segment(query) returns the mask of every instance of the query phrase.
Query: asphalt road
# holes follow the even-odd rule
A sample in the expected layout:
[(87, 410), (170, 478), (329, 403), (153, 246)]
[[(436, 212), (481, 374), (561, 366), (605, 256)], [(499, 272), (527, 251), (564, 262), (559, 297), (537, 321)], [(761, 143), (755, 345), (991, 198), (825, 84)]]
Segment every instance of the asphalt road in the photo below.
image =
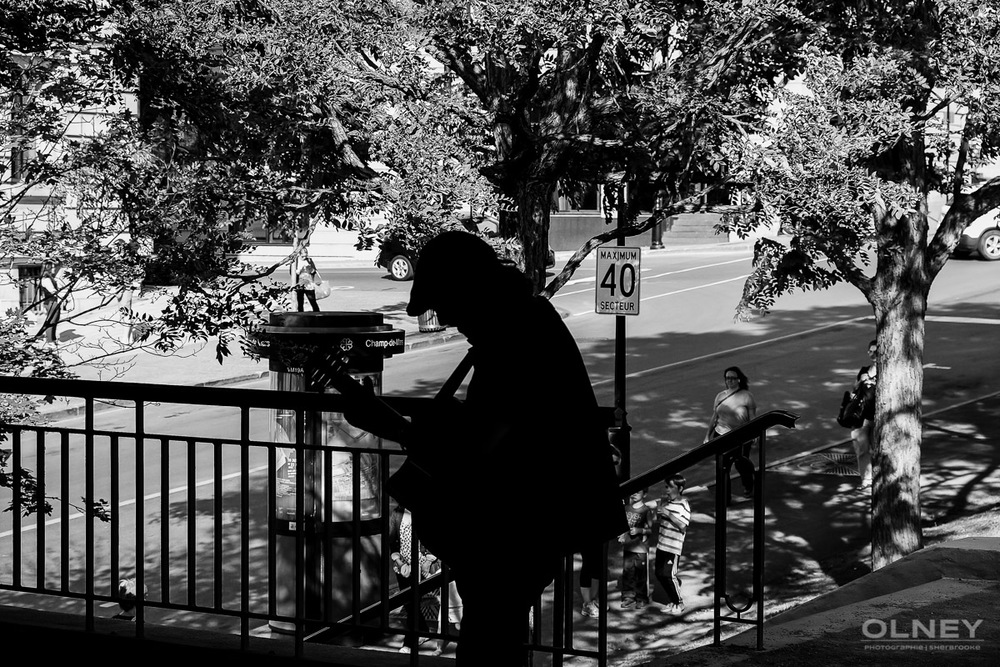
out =
[[(615, 342), (616, 317), (594, 314), (595, 262), (587, 259), (570, 282), (553, 298), (581, 347), (601, 404), (615, 406), (616, 383), (621, 381), (631, 435), (632, 473), (644, 471), (700, 443), (710, 417), (712, 397), (722, 388), (723, 368), (738, 364), (748, 376), (760, 412), (781, 408), (801, 415), (795, 431), (778, 430), (769, 440), (768, 460), (775, 460), (844, 440), (850, 435), (833, 421), (844, 390), (850, 387), (858, 368), (867, 362), (865, 348), (875, 332), (870, 308), (852, 287), (842, 285), (824, 292), (789, 295), (780, 299), (771, 314), (751, 322), (735, 322), (733, 316), (751, 260), (748, 252), (684, 253), (646, 253), (641, 264), (640, 315), (626, 318), (625, 338)], [(1000, 361), (994, 350), (1000, 318), (1000, 263), (955, 259), (946, 266), (932, 290), (926, 333), (924, 410), (930, 411), (995, 391)], [(386, 361), (382, 390), (387, 395), (426, 396), (434, 393), (463, 355), (467, 345), (461, 338), (454, 342), (411, 350)], [(150, 432), (225, 434), (236, 426), (237, 414), (217, 409), (191, 410), (173, 405), (151, 418)], [(405, 304), (411, 283), (392, 281), (379, 268), (322, 268), (323, 275), (340, 289)], [(615, 379), (615, 358), (619, 348), (625, 356), (625, 378)], [(127, 415), (102, 414), (100, 428), (114, 428), (114, 419), (127, 419)], [(708, 472), (693, 475), (692, 484), (708, 480)], [(266, 379), (245, 386), (266, 388)]]
[[(795, 431), (777, 430), (769, 440), (768, 460), (787, 457), (850, 438), (834, 420), (843, 391), (849, 388), (859, 367), (869, 362), (864, 354), (876, 331), (870, 307), (853, 287), (843, 284), (826, 291), (790, 294), (779, 299), (771, 313), (750, 322), (734, 322), (734, 314), (751, 261), (749, 252), (684, 253), (646, 253), (641, 262), (640, 315), (626, 318), (625, 340), (615, 343), (616, 317), (594, 314), (596, 266), (591, 256), (553, 299), (581, 347), (602, 405), (615, 405), (615, 358), (618, 347), (625, 355), (624, 397), (631, 433), (633, 473), (641, 472), (702, 442), (715, 393), (722, 389), (723, 369), (738, 364), (748, 376), (760, 411), (786, 409), (801, 416)], [(930, 411), (995, 391), (1000, 361), (994, 350), (1000, 323), (1000, 264), (968, 259), (950, 261), (932, 287), (926, 332), (924, 410)], [(462, 341), (400, 355), (386, 363), (384, 393), (425, 396), (435, 391), (467, 347)], [(410, 285), (387, 280), (380, 273), (344, 271), (336, 280), (355, 280), (355, 290), (398, 290), (403, 301)], [(709, 480), (707, 471), (692, 477), (694, 484)]]

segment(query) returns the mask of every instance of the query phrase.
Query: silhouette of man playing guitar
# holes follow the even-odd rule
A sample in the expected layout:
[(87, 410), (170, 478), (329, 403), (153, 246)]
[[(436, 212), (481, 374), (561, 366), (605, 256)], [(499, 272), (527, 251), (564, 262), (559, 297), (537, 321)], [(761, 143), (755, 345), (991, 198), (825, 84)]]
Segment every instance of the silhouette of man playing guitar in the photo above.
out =
[(344, 414), (349, 422), (382, 437), (404, 443), (412, 466), (391, 479), (389, 492), (411, 509), (414, 529), (426, 546), (451, 568), (465, 607), (456, 656), (459, 667), (516, 667), (525, 663), (529, 609), (555, 577), (561, 559), (617, 537), (627, 529), (605, 425), (602, 421), (590, 379), (575, 340), (549, 301), (533, 294), (530, 281), (516, 268), (502, 264), (486, 241), (469, 233), (448, 231), (429, 241), (419, 257), (406, 313), (412, 317), (434, 309), (441, 324), (455, 327), (469, 340), (472, 374), (463, 400), (437, 401), (438, 407), (407, 422), (385, 418), (380, 409), (362, 401)]

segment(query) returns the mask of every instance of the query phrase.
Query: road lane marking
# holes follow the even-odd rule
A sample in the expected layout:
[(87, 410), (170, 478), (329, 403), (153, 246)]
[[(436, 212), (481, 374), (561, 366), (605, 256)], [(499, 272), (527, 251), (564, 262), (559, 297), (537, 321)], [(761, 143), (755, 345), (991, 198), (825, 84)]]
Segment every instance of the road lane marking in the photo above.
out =
[(929, 321), (947, 323), (978, 324), (990, 324), (995, 325), (1000, 324), (1000, 319), (980, 318), (949, 316), (926, 316), (924, 321)]
[[(188, 485), (168, 489), (167, 496), (188, 492)], [(241, 478), (241, 472), (234, 472), (222, 476), (219, 481), (224, 482)], [(44, 521), (45, 527), (60, 525), (64, 517), (56, 517)], [(154, 501), (161, 497), (161, 492), (153, 492), (143, 497), (143, 502)], [(37, 521), (21, 526), (21, 533), (37, 530)], [(87, 514), (77, 510), (66, 518), (70, 521), (87, 517)], [(136, 499), (121, 500), (118, 509), (126, 508), (136, 504)], [(268, 470), (266, 465), (248, 469), (247, 476)], [(195, 484), (195, 488), (213, 485), (215, 481), (214, 477)], [(13, 535), (13, 530), (0, 532), (0, 538), (5, 538)]]
[[(691, 287), (651, 296), (640, 299), (640, 303), (663, 297), (671, 296), (687, 292), (715, 286), (740, 280), (745, 280), (749, 274), (728, 279)], [(590, 310), (572, 314), (569, 316), (574, 317), (586, 315), (597, 315), (592, 308)]]
[[(712, 268), (746, 261), (745, 257), (740, 259), (703, 265), (676, 270), (650, 276), (642, 275), (642, 280), (646, 280), (694, 271)], [(563, 287), (575, 284), (586, 283), (594, 283), (595, 277), (586, 277), (571, 280), (564, 284)], [(574, 295), (594, 291), (591, 289), (568, 292), (558, 292), (551, 298)], [(643, 268), (640, 273), (643, 274), (649, 269)]]
[[(697, 361), (701, 361), (726, 355), (822, 331), (828, 329), (867, 320), (874, 320), (874, 315), (865, 315), (836, 322), (809, 329), (732, 348), (682, 360), (659, 366), (626, 374), (626, 378), (636, 378), (667, 369)], [(944, 316), (929, 316), (925, 319), (949, 323), (1000, 324), (1000, 319), (971, 318)], [(593, 382), (594, 386), (614, 382), (613, 378)]]
[[(873, 315), (868, 315), (839, 321), (810, 329), (760, 341), (674, 362), (626, 374), (627, 379), (637, 378), (671, 368), (698, 361), (710, 359), (782, 341), (857, 322), (874, 319)], [(594, 386), (614, 382), (614, 377), (593, 382)]]

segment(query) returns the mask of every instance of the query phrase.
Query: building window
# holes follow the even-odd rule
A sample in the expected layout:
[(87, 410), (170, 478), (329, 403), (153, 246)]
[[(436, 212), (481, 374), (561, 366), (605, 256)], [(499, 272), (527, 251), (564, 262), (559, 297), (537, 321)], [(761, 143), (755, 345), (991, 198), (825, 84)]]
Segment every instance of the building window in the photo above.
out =
[(601, 212), (601, 186), (596, 184), (584, 184), (560, 184), (553, 196), (553, 212), (573, 212), (577, 211), (588, 212)]
[(16, 93), (11, 96), (12, 106), (11, 142), (10, 157), (10, 183), (19, 183), (23, 181), (25, 169), (28, 162), (33, 159), (35, 151), (23, 135), (26, 130), (21, 121), (26, 103), (26, 96)]
[(277, 230), (266, 228), (264, 224), (258, 221), (252, 224), (250, 228), (250, 232), (253, 238), (257, 243), (266, 244), (288, 244), (292, 242), (292, 236), (285, 230)]
[(41, 285), (42, 269), (41, 265), (23, 265), (18, 267), (19, 302), (22, 313), (32, 313), (39, 314), (45, 312), (42, 295)]

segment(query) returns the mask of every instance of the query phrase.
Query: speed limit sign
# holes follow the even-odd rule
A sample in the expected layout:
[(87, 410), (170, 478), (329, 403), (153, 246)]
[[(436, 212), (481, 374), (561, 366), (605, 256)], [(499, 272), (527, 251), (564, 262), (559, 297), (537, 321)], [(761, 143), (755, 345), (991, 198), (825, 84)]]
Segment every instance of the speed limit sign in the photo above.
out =
[(639, 302), (640, 247), (602, 246), (597, 248), (596, 268), (596, 298), (595, 313), (600, 314), (625, 315), (639, 315)]

